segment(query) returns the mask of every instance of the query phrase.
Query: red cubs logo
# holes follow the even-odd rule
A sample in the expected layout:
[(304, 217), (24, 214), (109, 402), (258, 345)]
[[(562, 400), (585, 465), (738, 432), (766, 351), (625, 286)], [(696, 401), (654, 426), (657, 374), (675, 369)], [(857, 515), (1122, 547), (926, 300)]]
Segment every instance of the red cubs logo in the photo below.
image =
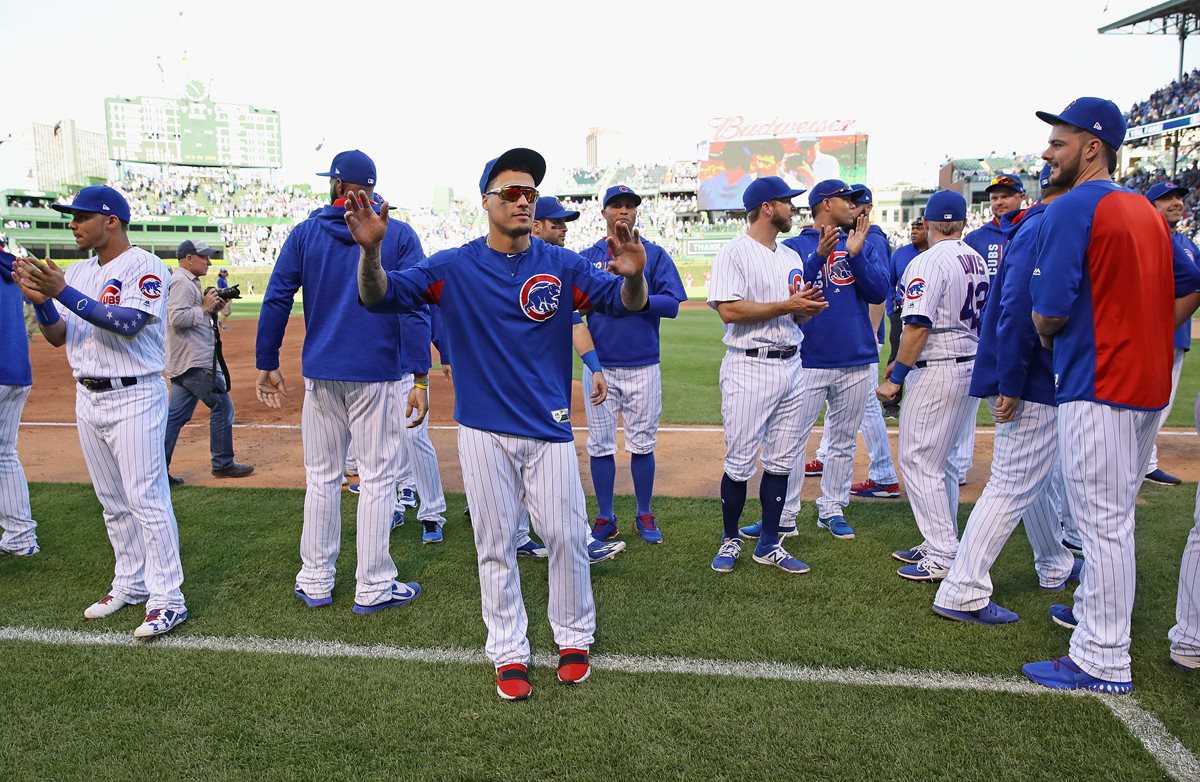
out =
[(162, 284), (161, 280), (158, 276), (151, 274), (147, 274), (140, 278), (138, 285), (140, 292), (148, 299), (154, 300), (160, 298), (162, 291)]
[(100, 304), (109, 305), (119, 305), (122, 286), (122, 282), (118, 279), (110, 279), (103, 286), (97, 300)]
[(520, 294), (520, 301), (523, 312), (533, 321), (542, 322), (549, 319), (558, 311), (561, 292), (561, 281), (553, 275), (544, 273), (532, 276), (523, 284)]
[(909, 284), (906, 290), (906, 298), (909, 300), (915, 300), (919, 299), (923, 296), (926, 285), (926, 281), (921, 278), (914, 278)]
[(798, 293), (802, 290), (804, 283), (802, 270), (793, 268), (789, 273), (788, 278), (789, 291), (792, 295)]
[(831, 254), (826, 264), (826, 276), (830, 283), (840, 286), (849, 285), (856, 281), (848, 263), (848, 252), (840, 250), (835, 250)]

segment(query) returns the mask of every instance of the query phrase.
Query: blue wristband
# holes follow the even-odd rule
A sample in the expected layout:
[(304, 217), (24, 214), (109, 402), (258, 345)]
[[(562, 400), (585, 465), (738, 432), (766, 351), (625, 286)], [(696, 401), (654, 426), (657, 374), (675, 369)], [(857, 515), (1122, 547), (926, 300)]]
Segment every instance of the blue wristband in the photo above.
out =
[(889, 379), (893, 383), (897, 385), (902, 385), (909, 372), (913, 369), (913, 367), (902, 363), (896, 360), (893, 365), (893, 369)]
[(44, 326), (50, 326), (58, 322), (61, 318), (53, 301), (48, 300), (42, 303), (34, 305), (34, 312), (38, 323)]
[(601, 365), (595, 350), (594, 349), (581, 356), (581, 360), (593, 373), (601, 371)]
[(97, 305), (96, 301), (88, 297), (79, 291), (68, 285), (55, 297), (61, 302), (71, 311), (80, 317), (86, 319), (91, 312)]

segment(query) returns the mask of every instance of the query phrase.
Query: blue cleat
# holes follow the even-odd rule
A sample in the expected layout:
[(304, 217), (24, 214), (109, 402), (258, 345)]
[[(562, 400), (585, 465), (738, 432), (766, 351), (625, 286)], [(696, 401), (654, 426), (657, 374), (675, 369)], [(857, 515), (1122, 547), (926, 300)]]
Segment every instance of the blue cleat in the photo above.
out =
[(1178, 477), (1167, 473), (1161, 469), (1157, 469), (1145, 475), (1144, 480), (1161, 485), (1172, 486), (1180, 485), (1183, 481)]
[(818, 527), (829, 530), (834, 537), (839, 539), (848, 540), (855, 538), (855, 530), (847, 523), (842, 515), (837, 515), (823, 519), (818, 519), (817, 524)]
[(1021, 668), (1025, 675), (1035, 683), (1052, 689), (1069, 690), (1084, 690), (1112, 694), (1126, 694), (1131, 692), (1133, 688), (1132, 681), (1118, 682), (1099, 679), (1082, 671), (1068, 655), (1054, 660), (1026, 664)]
[(589, 542), (587, 548), (589, 560), (589, 564), (594, 564), (614, 558), (618, 554), (626, 548), (626, 543), (623, 541), (602, 541), (592, 538)]
[(1061, 626), (1070, 629), (1075, 629), (1078, 623), (1074, 616), (1072, 607), (1064, 605), (1052, 605), (1049, 610), (1049, 614), (1052, 620)]
[(318, 608), (327, 607), (332, 604), (332, 597), (331, 593), (321, 597), (314, 597), (310, 596), (303, 590), (297, 587), (294, 591), (295, 595), (305, 603), (310, 608)]
[(404, 525), (405, 521), (405, 507), (397, 506), (393, 509), (391, 525), (391, 530), (395, 530), (397, 528)]
[(418, 505), (418, 500), (415, 491), (411, 488), (401, 488), (397, 495), (397, 504), (406, 508), (416, 508)]
[[(762, 526), (762, 521), (761, 519), (752, 524), (739, 528), (739, 535), (743, 538), (749, 540), (756, 540), (761, 536)], [(781, 523), (779, 530), (779, 539), (782, 540), (788, 537), (798, 535), (797, 529), (793, 520), (792, 526), (785, 526)]]
[(810, 568), (807, 564), (790, 555), (780, 543), (764, 550), (761, 541), (754, 551), (753, 558), (755, 562), (776, 567), (790, 574), (803, 574), (809, 572)]
[(145, 616), (143, 623), (133, 631), (133, 637), (138, 638), (147, 638), (163, 634), (168, 632), (187, 620), (188, 616), (187, 610), (151, 609)]
[(516, 552), (518, 557), (531, 558), (548, 558), (548, 550), (543, 544), (531, 537), (531, 538), (517, 548)]
[(963, 611), (940, 607), (934, 603), (932, 609), (935, 614), (956, 621), (986, 625), (997, 625), (1011, 623), (1018, 621), (1019, 617), (1016, 613), (1008, 610), (989, 600), (988, 605), (981, 609), (969, 611)]
[(1066, 579), (1059, 584), (1054, 586), (1041, 586), (1041, 589), (1048, 591), (1063, 591), (1071, 583), (1079, 583), (1081, 572), (1085, 561), (1081, 559), (1076, 559), (1073, 564), (1070, 572)]
[(711, 567), (715, 572), (725, 573), (733, 571), (737, 560), (740, 555), (742, 546), (741, 540), (737, 538), (725, 538), (722, 543), (717, 554), (712, 561)]
[(901, 550), (893, 551), (892, 558), (903, 563), (910, 564), (915, 564), (921, 561), (925, 556), (925, 544), (923, 544), (908, 550)]
[(351, 493), (358, 495), (361, 490), (361, 482), (352, 482), (347, 485), (347, 490)]
[(662, 532), (658, 529), (656, 518), (653, 514), (639, 514), (635, 522), (635, 527), (645, 543), (654, 544), (662, 543), (663, 537)]
[(17, 548), (10, 548), (0, 547), (0, 553), (17, 557), (30, 557), (40, 553), (40, 547), (36, 544), (31, 545)]
[(435, 544), (443, 542), (442, 522), (435, 520), (426, 520), (422, 522), (423, 527), (422, 544)]
[(916, 563), (899, 568), (896, 574), (907, 580), (921, 582), (939, 582), (945, 579), (949, 573), (949, 568), (940, 567), (929, 561), (928, 557), (924, 557)]
[(356, 614), (370, 614), (393, 608), (407, 605), (413, 602), (421, 593), (421, 587), (416, 582), (394, 582), (387, 599), (379, 603), (368, 605), (362, 605), (355, 602), (351, 611)]
[(619, 532), (617, 518), (614, 513), (613, 518), (609, 519), (598, 516), (595, 520), (592, 531), (592, 536), (598, 540), (607, 540), (616, 536)]

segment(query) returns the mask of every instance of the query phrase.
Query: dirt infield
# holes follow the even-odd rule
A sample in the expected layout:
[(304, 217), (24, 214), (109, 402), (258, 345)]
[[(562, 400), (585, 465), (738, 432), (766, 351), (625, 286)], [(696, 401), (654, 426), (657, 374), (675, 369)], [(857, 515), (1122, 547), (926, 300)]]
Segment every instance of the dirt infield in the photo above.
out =
[[(300, 351), (305, 327), (301, 318), (291, 318), (280, 361), (290, 396), (282, 410), (267, 409), (254, 397), (254, 342), (257, 320), (233, 320), (222, 338), (233, 381), (232, 394), (236, 410), (235, 453), (239, 461), (257, 465), (254, 475), (235, 481), (216, 479), (210, 475), (207, 442), (207, 411), (201, 406), (192, 423), (182, 430), (171, 471), (191, 484), (215, 486), (268, 487), (304, 487), (304, 475), (299, 423), (304, 390), (300, 369)], [(29, 481), (84, 482), (87, 474), (73, 426), (40, 426), (36, 424), (74, 424), (75, 386), (63, 352), (48, 345), (40, 337), (30, 344), (35, 383), (22, 419), (19, 450)], [(657, 495), (717, 497), (725, 447), (718, 427), (673, 426), (664, 422), (658, 436), (656, 490)], [(461, 473), (456, 456), (455, 433), (453, 426), (453, 391), (450, 381), (437, 372), (430, 379), (432, 440), (439, 454), (443, 481), (448, 491), (462, 491)], [(1200, 478), (1200, 442), (1193, 436), (1164, 436), (1160, 438), (1160, 461), (1165, 469), (1191, 482)], [(976, 437), (976, 460), (962, 499), (975, 500), (986, 481), (993, 440), (989, 431)], [(618, 456), (617, 493), (633, 494), (625, 456)], [(572, 422), (577, 427), (586, 426), (580, 382), (575, 382)], [(576, 444), (585, 478), (585, 491), (590, 491), (585, 432), (577, 432)], [(866, 449), (860, 446), (855, 478), (866, 478)], [(811, 479), (805, 483), (804, 498), (813, 499), (819, 495), (819, 480)], [(812, 440), (809, 449), (810, 456), (817, 444)], [(893, 453), (896, 434), (892, 429)]]

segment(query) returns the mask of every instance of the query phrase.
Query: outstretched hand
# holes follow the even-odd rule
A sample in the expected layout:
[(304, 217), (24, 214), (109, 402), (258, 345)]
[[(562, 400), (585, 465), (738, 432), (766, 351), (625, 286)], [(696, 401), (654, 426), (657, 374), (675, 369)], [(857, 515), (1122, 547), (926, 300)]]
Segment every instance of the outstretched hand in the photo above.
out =
[(371, 248), (380, 246), (387, 232), (389, 206), (385, 200), (382, 204), (380, 211), (376, 213), (372, 205), (371, 197), (364, 191), (360, 190), (350, 194), (345, 200), (346, 210), (345, 221), (355, 242), (362, 247)]
[(39, 304), (58, 295), (66, 287), (65, 274), (52, 260), (40, 261), (35, 258), (17, 258), (13, 265), (14, 276), (19, 286), (33, 304)]
[(850, 231), (848, 235), (846, 244), (847, 252), (850, 256), (856, 256), (862, 252), (870, 226), (870, 221), (867, 214), (863, 213), (857, 218), (855, 226)]
[(626, 278), (638, 276), (642, 274), (646, 264), (647, 258), (644, 246), (641, 241), (639, 229), (631, 228), (625, 221), (618, 221), (606, 239), (612, 259), (608, 266), (608, 271)]

